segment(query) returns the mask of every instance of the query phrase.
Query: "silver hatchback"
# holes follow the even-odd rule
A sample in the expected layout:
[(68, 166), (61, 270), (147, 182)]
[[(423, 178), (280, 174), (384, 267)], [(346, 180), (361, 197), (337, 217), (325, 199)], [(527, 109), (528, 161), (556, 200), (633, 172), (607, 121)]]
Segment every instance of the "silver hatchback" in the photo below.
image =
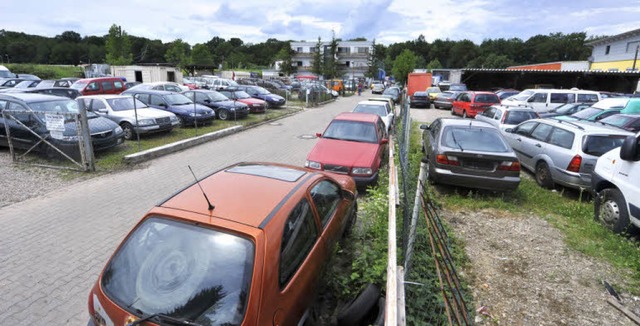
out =
[(617, 128), (585, 122), (564, 121), (555, 119), (533, 119), (524, 122), (513, 128), (506, 129), (505, 137), (518, 156), (523, 167), (533, 172), (537, 183), (544, 188), (553, 188), (556, 183), (566, 187), (587, 191), (591, 190), (591, 177), (597, 159), (604, 153), (621, 145), (626, 137), (633, 134)]

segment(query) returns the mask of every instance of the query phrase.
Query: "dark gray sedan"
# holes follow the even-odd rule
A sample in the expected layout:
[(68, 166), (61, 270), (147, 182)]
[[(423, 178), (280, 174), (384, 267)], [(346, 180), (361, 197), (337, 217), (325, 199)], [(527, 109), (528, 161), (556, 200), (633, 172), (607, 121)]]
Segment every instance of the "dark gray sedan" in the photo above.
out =
[(516, 189), (520, 182), (520, 163), (516, 155), (498, 130), (490, 124), (480, 121), (448, 117), (446, 118), (439, 118), (429, 125), (420, 125), (423, 130), (423, 147), (424, 155), (423, 160), (427, 165), (427, 177), (430, 182), (456, 186), (497, 191), (508, 191)]

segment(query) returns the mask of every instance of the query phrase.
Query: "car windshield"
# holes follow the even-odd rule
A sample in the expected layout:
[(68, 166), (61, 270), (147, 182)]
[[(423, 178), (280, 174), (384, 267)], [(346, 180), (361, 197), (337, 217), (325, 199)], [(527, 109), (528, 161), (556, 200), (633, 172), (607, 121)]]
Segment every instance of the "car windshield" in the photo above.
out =
[(583, 143), (583, 152), (590, 155), (596, 156), (600, 156), (605, 153), (613, 149), (621, 146), (627, 136), (621, 135), (588, 135)]
[(391, 95), (395, 96), (399, 94), (399, 90), (396, 88), (388, 88), (383, 91), (384, 96), (385, 95)]
[(26, 81), (22, 81), (15, 85), (14, 88), (19, 89), (24, 89), (28, 88), (33, 87), (32, 84), (34, 84), (34, 81), (30, 80)]
[(619, 127), (623, 127), (632, 122), (638, 119), (638, 117), (622, 115), (613, 115), (608, 117), (607, 117), (600, 120), (600, 122), (611, 125)]
[(193, 103), (189, 98), (182, 94), (169, 94), (164, 96), (165, 99), (169, 105), (184, 105), (193, 104)]
[(30, 108), (34, 111), (43, 112), (56, 112), (75, 113), (79, 113), (78, 103), (76, 101), (69, 99), (63, 99), (59, 100), (52, 100), (40, 102), (33, 102), (28, 104)]
[(531, 111), (525, 111), (515, 110), (513, 111), (507, 111), (504, 121), (505, 124), (513, 124), (511, 125), (519, 124), (527, 120), (536, 118), (537, 117), (535, 112)]
[(466, 85), (451, 85), (449, 89), (449, 90), (454, 91), (467, 91), (467, 89)]
[(481, 128), (472, 128), (465, 126), (452, 126), (445, 128), (442, 140), (444, 146), (465, 151), (496, 152), (501, 153), (510, 152), (510, 147), (504, 142), (497, 129)]
[(567, 103), (568, 104), (564, 104), (556, 108), (549, 111), (550, 112), (561, 114), (566, 114), (570, 112), (577, 104), (573, 104)]
[(241, 99), (247, 99), (252, 97), (247, 93), (243, 91), (235, 91), (234, 93), (236, 97), (236, 98)]
[(603, 109), (601, 109), (593, 107), (590, 107), (575, 113), (570, 116), (577, 118), (578, 119), (588, 119), (599, 113), (603, 111)]
[(381, 117), (386, 117), (387, 113), (385, 106), (366, 104), (359, 104), (354, 108), (353, 112), (371, 113), (379, 115)]
[(154, 216), (147, 219), (134, 230), (106, 267), (101, 280), (101, 285), (108, 297), (130, 313), (138, 315), (163, 314), (205, 325), (238, 325), (242, 323), (247, 306), (254, 262), (254, 246), (252, 241), (239, 236), (213, 229)]
[(326, 138), (343, 140), (359, 142), (378, 143), (378, 140), (374, 123), (342, 120), (333, 120), (324, 133), (322, 137)]
[[(115, 111), (125, 111), (134, 109), (134, 102), (132, 97), (127, 97), (125, 98), (115, 98), (106, 100), (110, 107)], [(147, 108), (148, 106), (139, 100), (135, 99), (135, 109)]]
[(518, 101), (526, 101), (534, 92), (530, 90), (525, 90), (527, 91), (523, 91), (509, 98)]
[(78, 81), (77, 81), (71, 85), (70, 88), (81, 90), (82, 89), (89, 83), (85, 81), (82, 82)]
[(220, 93), (215, 91), (210, 91), (212, 92), (207, 92), (208, 98), (213, 102), (229, 101), (229, 99), (227, 97)]
[(256, 86), (255, 87), (251, 87), (255, 90), (256, 90), (257, 94), (262, 95), (267, 95), (272, 94), (269, 91), (262, 87)]

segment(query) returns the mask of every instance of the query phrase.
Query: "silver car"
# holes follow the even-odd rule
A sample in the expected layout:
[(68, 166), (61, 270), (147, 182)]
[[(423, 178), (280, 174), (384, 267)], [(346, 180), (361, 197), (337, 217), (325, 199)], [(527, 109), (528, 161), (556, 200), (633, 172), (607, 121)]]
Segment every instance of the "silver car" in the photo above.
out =
[(506, 130), (505, 137), (518, 156), (523, 167), (533, 172), (537, 183), (544, 188), (553, 188), (556, 183), (566, 187), (587, 191), (591, 190), (591, 177), (597, 159), (604, 153), (621, 145), (626, 137), (632, 133), (613, 127), (586, 122), (565, 121), (554, 119), (533, 119), (524, 122), (515, 127)]
[(538, 113), (527, 107), (511, 106), (499, 105), (495, 105), (476, 115), (475, 119), (492, 124), (502, 132), (507, 129), (512, 128), (521, 123), (527, 120), (538, 118)]
[(87, 110), (109, 119), (121, 126), (125, 134), (125, 139), (130, 140), (134, 138), (136, 134), (142, 134), (167, 131), (168, 132), (179, 125), (180, 123), (175, 114), (166, 111), (153, 108), (136, 99), (134, 108), (133, 97), (121, 95), (93, 95), (77, 97), (77, 100), (83, 102)]
[(495, 191), (508, 191), (516, 189), (520, 182), (520, 164), (516, 155), (499, 131), (490, 124), (474, 120), (449, 117), (445, 118), (439, 118), (429, 125), (420, 125), (423, 130), (423, 147), (424, 155), (423, 160), (427, 165), (427, 178), (430, 182)]

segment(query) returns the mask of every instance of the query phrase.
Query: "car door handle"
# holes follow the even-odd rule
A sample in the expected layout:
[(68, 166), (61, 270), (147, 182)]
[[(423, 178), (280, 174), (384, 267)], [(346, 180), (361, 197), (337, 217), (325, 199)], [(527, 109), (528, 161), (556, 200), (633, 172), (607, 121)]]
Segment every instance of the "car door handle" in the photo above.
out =
[(535, 146), (541, 148), (542, 147), (541, 144), (537, 143), (536, 145), (535, 143)]
[(521, 138), (516, 138), (517, 141), (521, 142)]

